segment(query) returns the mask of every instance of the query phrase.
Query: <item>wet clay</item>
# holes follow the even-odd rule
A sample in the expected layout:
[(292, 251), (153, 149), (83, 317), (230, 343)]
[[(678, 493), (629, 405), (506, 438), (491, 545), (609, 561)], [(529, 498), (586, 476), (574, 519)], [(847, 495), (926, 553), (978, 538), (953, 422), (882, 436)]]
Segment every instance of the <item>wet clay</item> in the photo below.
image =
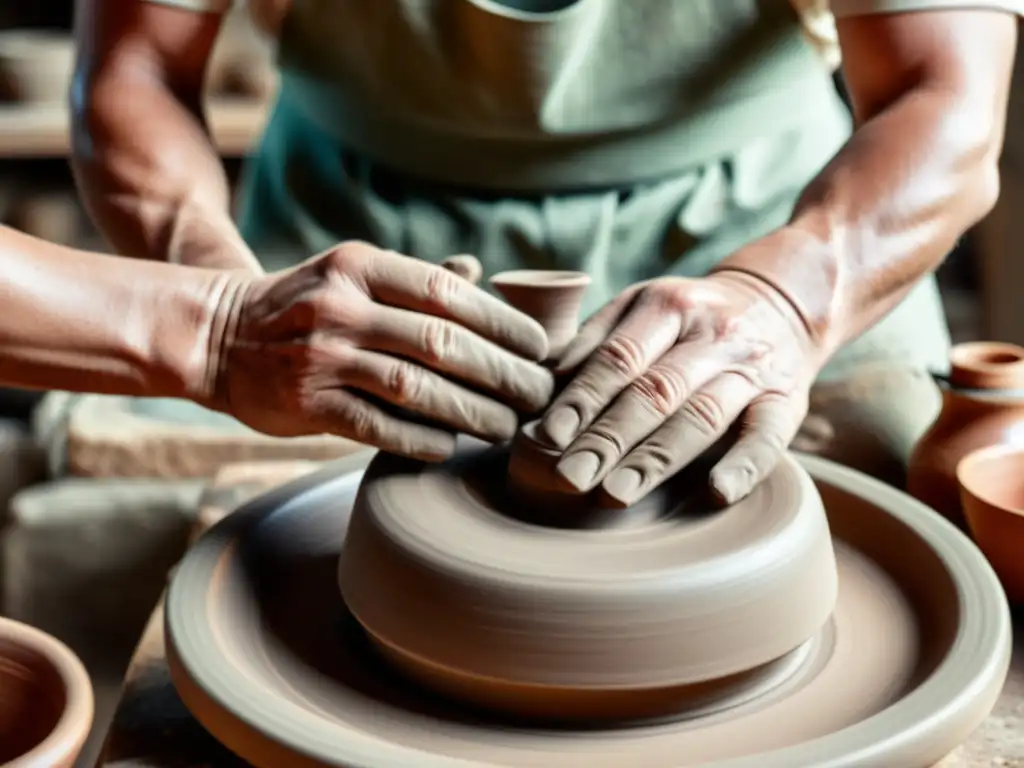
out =
[[(363, 472), (328, 469), (266, 495), (222, 521), (195, 545), (180, 566), (168, 594), (166, 635), (173, 680), (187, 706), (217, 738), (255, 766), (465, 768), (469, 765), (526, 768), (621, 768), (625, 764), (655, 768), (707, 765), (734, 768), (858, 768), (869, 764), (921, 768), (935, 763), (964, 740), (990, 710), (1005, 679), (1010, 649), (1009, 613), (997, 580), (979, 552), (953, 527), (905, 495), (856, 472), (811, 456), (796, 459), (813, 480), (827, 511), (838, 570), (838, 597), (831, 618), (780, 668), (768, 670), (770, 684), (723, 709), (692, 708), (650, 723), (568, 724), (496, 714), (458, 702), (411, 680), (382, 655), (344, 603), (337, 588), (337, 569)], [(442, 621), (424, 626), (424, 635), (446, 632)]]
[(1015, 603), (1024, 602), (1024, 482), (1024, 448), (1008, 445), (1000, 445), (977, 450), (967, 455), (959, 464), (957, 471), (963, 508), (969, 532), (990, 562), (1000, 579), (1009, 599)]
[(74, 764), (92, 725), (93, 703), (91, 684), (84, 668), (70, 650), (51, 637), (28, 626), (6, 619), (0, 619), (0, 764), (9, 768), (69, 768)]
[(607, 510), (592, 496), (544, 495), (535, 485), (524, 500), (505, 451), (465, 440), (453, 461), (431, 466), (379, 453), (370, 465), (355, 505), (340, 565), (340, 587), (347, 605), (363, 627), (412, 675), (456, 697), (523, 716), (581, 719), (653, 717), (711, 699), (741, 695), (734, 684), (766, 673), (765, 669), (800, 648), (823, 628), (833, 611), (837, 590), (835, 558), (821, 499), (807, 475), (791, 457), (745, 500), (719, 512), (705, 493), (707, 467), (698, 464), (627, 510)]
[(954, 346), (951, 355), (951, 371), (947, 381), (942, 383), (943, 403), (939, 416), (915, 447), (909, 462), (907, 477), (907, 491), (959, 526), (965, 526), (957, 478), (957, 464), (972, 450), (1000, 444), (1024, 445), (1024, 347), (1011, 344), (987, 342), (973, 342)]

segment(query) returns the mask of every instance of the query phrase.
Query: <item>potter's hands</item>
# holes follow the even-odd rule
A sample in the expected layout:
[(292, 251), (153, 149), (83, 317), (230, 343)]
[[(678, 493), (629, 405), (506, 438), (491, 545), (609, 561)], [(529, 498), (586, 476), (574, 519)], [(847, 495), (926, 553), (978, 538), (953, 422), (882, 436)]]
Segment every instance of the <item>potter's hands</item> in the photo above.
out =
[(479, 276), (478, 266), (458, 258), (446, 269), (360, 243), (346, 243), (293, 269), (240, 283), (224, 300), (223, 329), (211, 366), (216, 381), (214, 405), (262, 432), (281, 437), (332, 432), (394, 453), (429, 460), (445, 458), (454, 448), (454, 432), (468, 433), (492, 442), (509, 439), (517, 428), (517, 410), (536, 413), (551, 399), (553, 376), (535, 362), (546, 356), (546, 337), (540, 325), (472, 284)]
[(598, 485), (617, 503), (631, 505), (713, 445), (737, 421), (737, 440), (711, 472), (711, 487), (726, 504), (743, 497), (768, 474), (797, 431), (806, 410), (808, 391), (822, 361), (797, 313), (774, 287), (742, 272), (721, 271), (703, 279), (662, 278), (630, 288), (593, 316), (564, 354), (556, 370), (568, 372), (583, 364), (544, 416), (541, 427), (564, 452), (557, 469), (575, 487), (584, 491)]

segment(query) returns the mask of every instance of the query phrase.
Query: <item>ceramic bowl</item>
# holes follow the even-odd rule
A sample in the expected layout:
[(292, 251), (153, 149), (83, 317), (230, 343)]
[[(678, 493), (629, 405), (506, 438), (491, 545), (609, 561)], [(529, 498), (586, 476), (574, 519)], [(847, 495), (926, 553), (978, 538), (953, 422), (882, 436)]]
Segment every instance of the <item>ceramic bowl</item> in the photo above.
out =
[(72, 651), (52, 637), (36, 629), (12, 620), (0, 618), (0, 764), (8, 768), (69, 768), (74, 765), (92, 725), (94, 710), (93, 692), (86, 669)]
[(983, 448), (970, 453), (958, 463), (957, 474), (962, 505), (970, 533), (997, 573), (1011, 602), (1024, 602), (1024, 448), (1006, 445)]

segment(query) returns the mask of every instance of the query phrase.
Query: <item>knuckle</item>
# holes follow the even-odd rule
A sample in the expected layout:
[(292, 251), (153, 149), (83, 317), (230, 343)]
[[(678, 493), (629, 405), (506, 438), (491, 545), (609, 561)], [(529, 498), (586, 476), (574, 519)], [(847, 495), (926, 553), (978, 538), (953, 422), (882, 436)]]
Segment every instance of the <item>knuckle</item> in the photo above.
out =
[(652, 476), (660, 476), (668, 473), (676, 462), (675, 452), (668, 446), (652, 440), (634, 452), (634, 456), (629, 460), (634, 463), (646, 474)]
[(613, 424), (604, 424), (599, 422), (591, 426), (584, 437), (578, 441), (579, 447), (594, 451), (602, 455), (621, 455), (626, 451), (619, 429)]
[(390, 369), (385, 385), (393, 402), (400, 405), (415, 401), (421, 389), (423, 378), (419, 369), (409, 363), (399, 362)]
[(327, 255), (326, 262), (337, 271), (344, 272), (363, 266), (366, 260), (368, 250), (366, 245), (355, 241), (346, 241), (335, 246)]
[(348, 417), (352, 438), (358, 442), (370, 445), (376, 445), (380, 443), (382, 436), (381, 425), (375, 413), (368, 409), (356, 406), (349, 409)]
[(712, 437), (724, 430), (726, 426), (724, 409), (717, 397), (705, 392), (697, 392), (686, 401), (681, 410), (682, 417), (695, 429), (705, 436)]
[(424, 322), (421, 342), (422, 350), (430, 364), (440, 364), (454, 356), (458, 339), (456, 327), (452, 323), (438, 319), (432, 319)]
[(633, 385), (634, 393), (654, 411), (659, 414), (666, 417), (674, 413), (682, 406), (687, 389), (684, 376), (680, 372), (658, 367), (647, 370)]
[(599, 348), (597, 355), (602, 364), (625, 378), (634, 379), (644, 370), (644, 356), (641, 344), (628, 337), (618, 335), (610, 338)]
[(430, 269), (424, 284), (425, 300), (438, 307), (449, 307), (460, 289), (460, 279), (452, 272), (440, 267)]

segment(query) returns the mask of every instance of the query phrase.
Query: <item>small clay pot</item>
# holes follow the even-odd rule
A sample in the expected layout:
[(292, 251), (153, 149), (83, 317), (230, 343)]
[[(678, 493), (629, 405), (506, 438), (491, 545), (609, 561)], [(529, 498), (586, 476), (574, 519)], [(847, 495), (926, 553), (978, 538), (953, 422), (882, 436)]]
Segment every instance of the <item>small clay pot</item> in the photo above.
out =
[(965, 526), (957, 478), (957, 465), (969, 453), (980, 448), (1001, 444), (1024, 445), (1024, 348), (1010, 343), (974, 342), (955, 346), (951, 353), (951, 372), (943, 387), (943, 404), (939, 415), (914, 449), (908, 466), (907, 489), (909, 493), (961, 527)]
[(73, 71), (75, 50), (73, 41), (69, 35), (41, 30), (9, 30), (0, 35), (0, 100), (23, 103), (60, 103), (67, 99)]
[(516, 270), (499, 273), (490, 279), (490, 283), (512, 306), (538, 321), (547, 333), (549, 344), (548, 361), (557, 359), (576, 334), (578, 328), (580, 311), (585, 293), (591, 281), (587, 273), (570, 271)]
[(980, 449), (969, 454), (959, 463), (957, 472), (963, 509), (970, 533), (995, 570), (1011, 602), (1024, 602), (1024, 502), (1024, 448), (1001, 445)]
[(66, 646), (43, 632), (14, 621), (0, 618), (0, 765), (15, 768), (72, 768), (91, 728), (94, 712), (93, 693), (88, 674), (80, 661)]

